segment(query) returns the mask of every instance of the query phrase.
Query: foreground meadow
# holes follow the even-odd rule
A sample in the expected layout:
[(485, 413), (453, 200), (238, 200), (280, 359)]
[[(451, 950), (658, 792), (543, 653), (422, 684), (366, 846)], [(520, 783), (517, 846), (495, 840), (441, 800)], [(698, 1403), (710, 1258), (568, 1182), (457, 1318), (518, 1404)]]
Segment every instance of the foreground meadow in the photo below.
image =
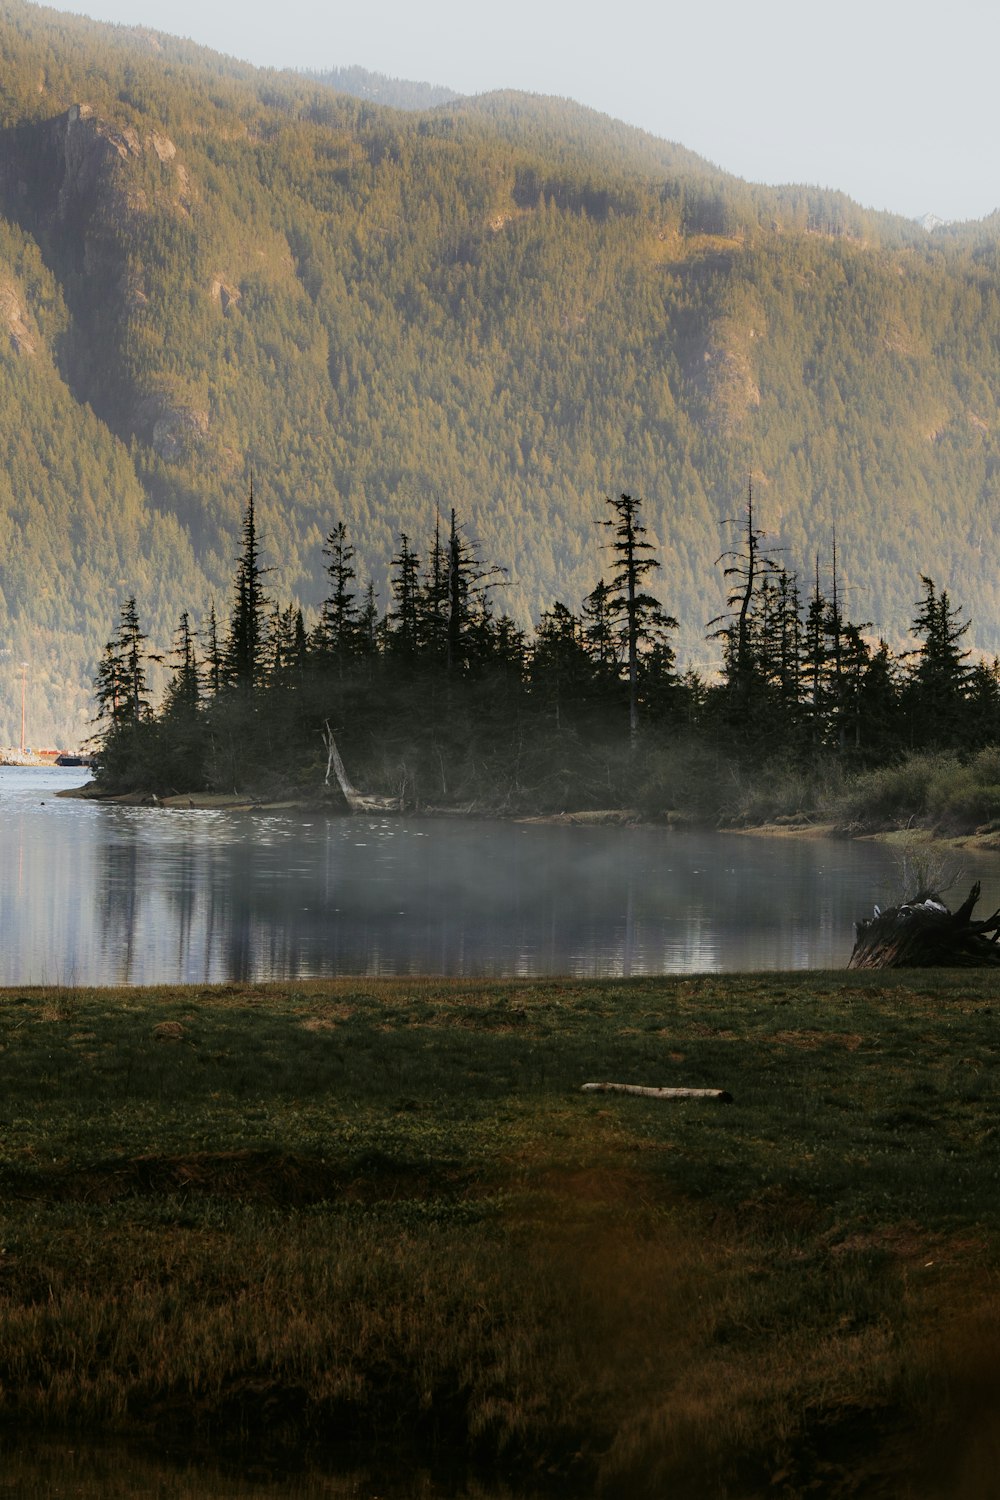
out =
[[(100, 1430), (277, 1464), (391, 1454), (578, 1496), (888, 1495), (918, 1499), (989, 1496), (1000, 1465), (1000, 975), (954, 972), (865, 976), (818, 972), (610, 982), (390, 980), (139, 990), (9, 990), (0, 995), (0, 1415), (7, 1433)], [(581, 1093), (588, 1080), (727, 1088), (733, 1104)]]

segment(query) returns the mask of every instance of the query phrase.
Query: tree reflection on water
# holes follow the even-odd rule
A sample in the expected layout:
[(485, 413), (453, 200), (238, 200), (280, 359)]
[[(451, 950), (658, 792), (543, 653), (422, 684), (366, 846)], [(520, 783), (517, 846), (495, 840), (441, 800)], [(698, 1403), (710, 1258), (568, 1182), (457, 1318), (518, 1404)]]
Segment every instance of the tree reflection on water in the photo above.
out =
[[(879, 845), (804, 839), (771, 839), (643, 828), (477, 822), (469, 819), (337, 818), (108, 806), (53, 797), (60, 772), (4, 768), (0, 778), (0, 982), (70, 984), (249, 981), (343, 974), (452, 974), (523, 977), (565, 972), (579, 977), (843, 966), (851, 950), (854, 920), (898, 896), (899, 873), (892, 851)], [(991, 867), (978, 868), (986, 902), (1000, 895)]]

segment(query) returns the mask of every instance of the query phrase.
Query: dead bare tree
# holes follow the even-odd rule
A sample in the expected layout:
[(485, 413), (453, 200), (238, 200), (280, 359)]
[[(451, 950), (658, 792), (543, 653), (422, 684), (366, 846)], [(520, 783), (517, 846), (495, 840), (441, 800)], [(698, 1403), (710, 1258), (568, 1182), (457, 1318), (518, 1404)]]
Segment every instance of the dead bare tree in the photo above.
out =
[(401, 810), (401, 798), (360, 793), (348, 777), (328, 719), (325, 720), (322, 735), (328, 754), (324, 785), (329, 787), (331, 771), (335, 774), (339, 787), (351, 811), (362, 813), (397, 811)]

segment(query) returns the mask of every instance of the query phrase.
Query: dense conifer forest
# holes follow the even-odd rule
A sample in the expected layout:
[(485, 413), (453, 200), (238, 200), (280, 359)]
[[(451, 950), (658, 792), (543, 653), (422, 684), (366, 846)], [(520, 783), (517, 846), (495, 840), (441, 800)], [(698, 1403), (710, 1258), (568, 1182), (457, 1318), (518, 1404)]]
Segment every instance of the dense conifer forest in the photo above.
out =
[(653, 591), (661, 563), (645, 527), (641, 497), (625, 492), (608, 497), (595, 544), (593, 588), (578, 602), (553, 601), (529, 636), (504, 608), (505, 568), (488, 560), (454, 511), (421, 543), (402, 532), (389, 564), (390, 599), (384, 610), (356, 570), (356, 550), (344, 522), (335, 524), (323, 547), (328, 592), (314, 618), (273, 595), (251, 488), (228, 616), (194, 622), (185, 610), (177, 623), (164, 698), (154, 712), (146, 673), (153, 660), (134, 595), (126, 599), (96, 679), (102, 788), (164, 795), (208, 791), (345, 804), (331, 766), (339, 753), (363, 789), (401, 808), (524, 814), (632, 806), (647, 815), (736, 823), (840, 810), (846, 820), (866, 773), (878, 768), (856, 807), (876, 822), (922, 812), (931, 780), (952, 777), (943, 794), (959, 823), (1000, 816), (1000, 701), (1000, 663), (970, 662), (965, 612), (927, 575), (913, 606), (909, 649), (897, 654), (844, 611), (835, 556), (830, 559), (830, 583), (798, 579), (769, 551), (748, 486), (747, 502), (718, 566), (729, 587), (724, 612), (708, 625), (724, 660), (717, 680), (679, 669), (674, 644), (680, 625)]
[[(179, 617), (224, 619), (251, 471), (260, 477), (256, 515), (267, 545), (269, 593), (310, 619), (326, 597), (324, 539), (342, 522), (359, 579), (372, 580), (380, 619), (392, 599), (402, 533), (426, 561), (436, 515), (451, 515), (510, 571), (498, 601), (525, 642), (552, 631), (552, 600), (576, 616), (595, 585), (593, 538), (605, 497), (625, 485), (641, 495), (678, 670), (710, 682), (723, 664), (724, 636), (706, 640), (705, 621), (724, 615), (728, 580), (715, 564), (751, 471), (771, 550), (811, 597), (818, 552), (823, 597), (831, 595), (834, 532), (840, 555), (836, 601), (899, 658), (908, 647), (919, 575), (960, 580), (974, 618), (965, 645), (990, 657), (1000, 646), (1000, 596), (992, 546), (1000, 457), (1000, 220), (926, 230), (810, 187), (753, 188), (673, 145), (564, 101), (503, 93), (453, 101), (397, 90), (401, 110), (333, 85), (371, 90), (371, 81), (261, 71), (148, 30), (108, 27), (15, 0), (0, 0), (0, 393), (7, 457), (0, 469), (0, 742), (16, 740), (21, 661), (29, 661), (32, 740), (80, 743), (89, 732), (89, 692), (113, 610), (134, 591), (151, 641), (168, 641)], [(155, 661), (148, 666), (156, 699), (167, 678)]]

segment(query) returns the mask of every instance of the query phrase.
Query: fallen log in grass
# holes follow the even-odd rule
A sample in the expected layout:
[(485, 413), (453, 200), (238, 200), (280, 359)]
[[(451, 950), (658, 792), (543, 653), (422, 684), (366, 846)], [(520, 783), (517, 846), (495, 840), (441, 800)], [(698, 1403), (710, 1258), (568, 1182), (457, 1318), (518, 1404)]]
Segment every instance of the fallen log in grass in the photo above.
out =
[(1000, 910), (984, 921), (972, 921), (972, 914), (980, 894), (980, 884), (977, 880), (963, 905), (953, 914), (934, 891), (922, 891), (901, 905), (881, 911), (876, 907), (874, 917), (855, 924), (856, 941), (847, 967), (854, 970), (905, 967), (988, 967), (1000, 965)]
[(581, 1085), (581, 1092), (619, 1092), (651, 1098), (666, 1099), (706, 1098), (725, 1103), (733, 1103), (733, 1097), (727, 1090), (708, 1088), (658, 1087), (619, 1083), (601, 1082)]

